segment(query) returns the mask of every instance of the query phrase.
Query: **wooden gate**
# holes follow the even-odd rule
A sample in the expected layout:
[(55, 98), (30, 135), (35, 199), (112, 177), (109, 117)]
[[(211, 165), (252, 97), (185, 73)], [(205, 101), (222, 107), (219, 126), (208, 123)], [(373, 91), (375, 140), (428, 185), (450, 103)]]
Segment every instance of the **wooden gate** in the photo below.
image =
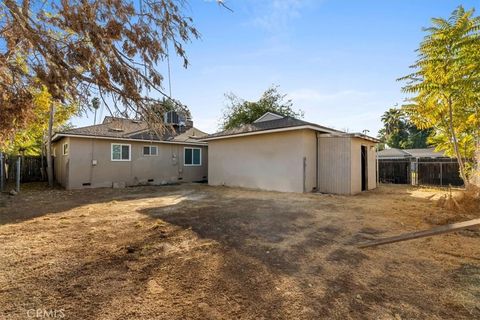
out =
[(411, 184), (410, 162), (409, 160), (399, 159), (390, 159), (388, 160), (379, 160), (379, 181), (382, 183), (407, 184)]

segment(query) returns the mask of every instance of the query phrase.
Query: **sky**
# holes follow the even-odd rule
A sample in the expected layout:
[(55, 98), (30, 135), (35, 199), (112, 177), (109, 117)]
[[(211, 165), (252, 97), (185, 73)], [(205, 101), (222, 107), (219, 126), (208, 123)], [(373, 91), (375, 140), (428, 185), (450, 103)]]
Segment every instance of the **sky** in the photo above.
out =
[[(479, 1), (418, 0), (224, 0), (233, 12), (218, 6), (214, 0), (190, 0), (186, 11), (194, 20), (194, 24), (201, 34), (201, 39), (185, 45), (190, 64), (186, 70), (179, 59), (171, 58), (171, 70), (172, 96), (188, 106), (192, 114), (195, 127), (209, 133), (218, 131), (221, 116), (226, 104), (225, 93), (231, 92), (244, 99), (254, 101), (270, 86), (278, 85), (280, 91), (293, 101), (294, 108), (305, 111), (304, 120), (350, 132), (369, 130), (369, 135), (376, 136), (382, 125), (380, 118), (384, 111), (396, 104), (401, 104), (405, 97), (401, 91), (402, 83), (395, 80), (409, 73), (409, 67), (416, 59), (415, 51), (424, 36), (423, 27), (429, 27), (431, 17), (447, 17), (459, 4), (468, 9), (480, 5)], [(91, 113), (71, 120), (75, 126), (92, 125), (94, 120)], [(97, 113), (100, 119), (109, 113), (105, 107)], [(166, 70), (166, 65), (161, 65), (159, 70)]]

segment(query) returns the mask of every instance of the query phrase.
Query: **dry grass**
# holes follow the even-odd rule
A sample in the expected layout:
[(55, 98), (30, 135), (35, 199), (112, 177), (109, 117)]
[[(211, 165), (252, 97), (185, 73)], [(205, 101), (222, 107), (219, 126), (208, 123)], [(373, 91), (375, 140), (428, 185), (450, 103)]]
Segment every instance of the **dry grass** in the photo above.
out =
[(389, 186), (353, 197), (312, 194), (289, 194), (193, 185), (71, 191), (34, 189), (2, 200), (5, 206), (0, 207), (0, 315), (8, 319), (26, 319), (28, 310), (62, 310), (68, 319), (262, 319), (317, 319), (321, 318), (342, 319), (468, 319), (480, 317), (480, 232), (476, 229), (362, 250), (355, 248), (356, 243), (370, 239), (430, 227), (456, 218), (456, 213), (434, 206), (443, 191), (396, 186)]

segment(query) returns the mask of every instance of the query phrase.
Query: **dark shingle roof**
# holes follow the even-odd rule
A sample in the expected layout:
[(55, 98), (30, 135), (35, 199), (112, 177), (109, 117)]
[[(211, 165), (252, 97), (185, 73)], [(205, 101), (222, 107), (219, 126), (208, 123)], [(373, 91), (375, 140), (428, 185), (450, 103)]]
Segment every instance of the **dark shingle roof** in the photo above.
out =
[(247, 133), (265, 131), (284, 128), (288, 128), (302, 126), (312, 126), (316, 128), (320, 131), (323, 131), (327, 133), (342, 133), (344, 132), (333, 129), (325, 127), (312, 123), (290, 117), (285, 117), (280, 119), (258, 122), (250, 124), (240, 126), (236, 128), (226, 130), (213, 134), (206, 136), (205, 139), (227, 136), (242, 134)]
[(174, 127), (166, 128), (165, 132), (160, 136), (149, 129), (147, 123), (143, 121), (121, 118), (111, 117), (107, 116), (101, 124), (77, 128), (55, 133), (57, 136), (66, 135), (70, 135), (115, 138), (162, 141), (187, 142), (198, 142), (198, 138), (208, 135), (207, 134), (195, 128), (191, 128), (183, 132), (179, 132), (177, 128)]

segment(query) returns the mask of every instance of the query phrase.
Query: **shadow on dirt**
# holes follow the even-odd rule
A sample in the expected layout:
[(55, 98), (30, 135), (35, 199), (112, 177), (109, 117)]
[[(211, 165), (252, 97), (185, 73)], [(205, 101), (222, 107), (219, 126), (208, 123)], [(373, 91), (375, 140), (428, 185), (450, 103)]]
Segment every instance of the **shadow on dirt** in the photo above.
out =
[[(214, 200), (210, 197), (199, 206), (193, 201), (186, 200), (174, 206), (174, 208), (169, 207), (141, 210), (140, 212), (185, 229), (191, 228), (199, 237), (217, 241), (226, 247), (245, 252), (274, 270), (289, 273), (297, 272), (306, 252), (315, 246), (315, 241), (305, 241), (292, 246), (282, 244), (288, 243), (290, 238), (307, 229), (303, 223), (295, 223), (300, 220), (309, 219), (310, 214), (299, 208), (295, 209), (282, 205), (282, 201), (273, 203), (272, 201), (259, 199), (231, 199), (227, 201)], [(331, 240), (324, 239), (326, 243)]]
[[(376, 310), (392, 312), (378, 316), (393, 317), (397, 312), (402, 318), (453, 317), (466, 318), (471, 315), (457, 304), (449, 307), (432, 302), (437, 294), (424, 288), (435, 288), (447, 272), (431, 261), (419, 263), (404, 252), (391, 254), (399, 261), (392, 262), (390, 256), (378, 250), (371, 255), (366, 251), (360, 251), (351, 245), (367, 236), (377, 236), (385, 231), (371, 227), (364, 227), (361, 219), (357, 228), (345, 225), (344, 220), (362, 208), (357, 204), (349, 208), (324, 198), (316, 198), (311, 195), (288, 197), (274, 193), (231, 192), (222, 188), (173, 186), (169, 187), (145, 187), (104, 190), (95, 195), (96, 190), (67, 193), (63, 191), (51, 195), (57, 204), (50, 206), (35, 206), (35, 210), (22, 216), (20, 210), (8, 205), (13, 211), (0, 216), (0, 223), (13, 223), (49, 213), (60, 212), (82, 205), (112, 201), (126, 201), (164, 196), (187, 196), (177, 204), (163, 207), (132, 209), (144, 215), (149, 223), (159, 222), (158, 226), (135, 230), (117, 230), (119, 236), (128, 241), (128, 247), (108, 249), (104, 241), (92, 243), (92, 250), (96, 251), (94, 257), (85, 259), (81, 241), (63, 250), (78, 250), (77, 256), (60, 268), (43, 274), (28, 273), (28, 285), (20, 283), (3, 290), (4, 295), (15, 297), (17, 290), (22, 289), (21, 299), (12, 299), (11, 305), (23, 304), (31, 307), (60, 305), (65, 306), (67, 315), (84, 319), (107, 318), (156, 318), (160, 309), (162, 318), (261, 318), (270, 319), (367, 318)], [(466, 282), (478, 278), (478, 267), (470, 265), (453, 272), (465, 277), (453, 279)], [(401, 276), (405, 270), (423, 278), (409, 279)], [(375, 197), (373, 193), (360, 195), (359, 198)], [(427, 271), (434, 275), (425, 278), (422, 274)], [(20, 200), (28, 200), (28, 193)]]
[[(104, 188), (96, 189), (70, 190), (66, 190), (58, 188), (50, 189), (42, 187), (35, 183), (30, 184), (32, 185), (22, 190), (17, 196), (11, 196), (7, 194), (0, 194), (0, 225), (17, 223), (43, 216), (49, 214), (61, 213), (81, 206), (105, 203), (112, 201), (127, 201), (152, 198), (160, 196), (166, 196), (180, 193), (182, 186), (146, 186), (130, 187), (123, 189)], [(22, 203), (18, 207), (16, 203)]]

